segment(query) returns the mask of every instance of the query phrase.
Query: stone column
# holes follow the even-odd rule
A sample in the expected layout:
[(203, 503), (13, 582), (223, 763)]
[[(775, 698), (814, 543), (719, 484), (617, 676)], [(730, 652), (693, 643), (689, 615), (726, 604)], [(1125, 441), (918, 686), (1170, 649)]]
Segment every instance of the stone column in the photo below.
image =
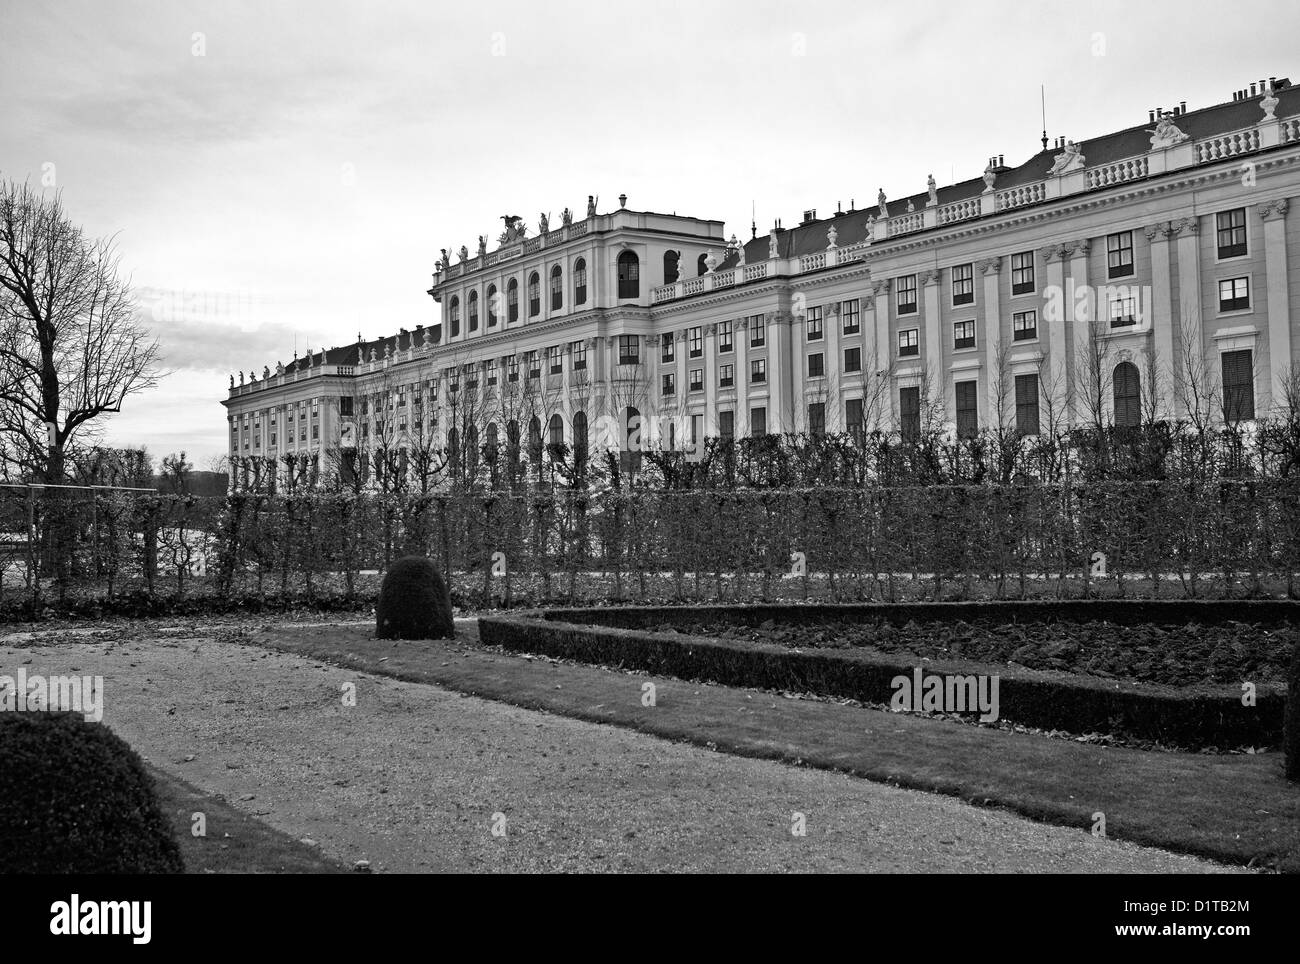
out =
[[(807, 376), (807, 356), (811, 348), (817, 348), (809, 341), (807, 335), (807, 309), (802, 315), (792, 314), (790, 320), (790, 336), (791, 346), (788, 378), (786, 382), (790, 389), (790, 421), (788, 425), (782, 425), (781, 430), (796, 432), (807, 431), (807, 390), (809, 382)], [(823, 331), (825, 326), (823, 317)]]
[(955, 412), (955, 396), (949, 406), (949, 380), (942, 368), (943, 346), (941, 327), (940, 288), (941, 271), (932, 269), (919, 273), (918, 281), (922, 288), (924, 309), (924, 337), (925, 341), (923, 358), (926, 369), (926, 381), (932, 384), (937, 382), (943, 394), (946, 410)]
[(842, 323), (839, 301), (828, 305), (824, 315), (824, 328), (823, 341), (825, 348), (824, 369), (826, 390), (824, 394), (826, 413), (826, 427), (828, 432), (839, 430), (843, 425), (842, 356), (841, 346)]
[(733, 383), (735, 388), (736, 408), (733, 423), (737, 438), (747, 435), (750, 429), (749, 420), (748, 388), (749, 384), (748, 357), (750, 336), (747, 316), (736, 319), (733, 328), (733, 352), (735, 360)]
[(894, 365), (895, 350), (890, 337), (890, 317), (889, 300), (891, 285), (887, 278), (872, 283), (875, 306), (874, 344), (869, 354), (874, 355), (873, 371), (864, 371), (864, 383), (868, 392), (878, 389), (880, 394), (879, 428), (889, 429), (894, 426), (895, 388), (891, 375)]
[[(976, 336), (983, 347), (986, 395), (986, 411), (983, 423), (996, 429), (1003, 424), (1003, 419), (1014, 416), (1014, 378), (1008, 366), (1001, 366), (998, 354), (1009, 357), (1009, 347), (1004, 340), (1009, 336), (1004, 332), (1000, 311), (1000, 279), (1001, 259), (996, 257), (979, 261), (975, 267), (983, 276), (983, 318)], [(999, 411), (999, 391), (1011, 400), (1012, 412)], [(1000, 387), (997, 383), (999, 378), (1005, 383)]]
[[(1179, 339), (1180, 352), (1194, 351), (1193, 357), (1200, 358), (1204, 350), (1204, 333), (1201, 314), (1201, 282), (1199, 240), (1199, 217), (1186, 217), (1170, 223), (1170, 236), (1176, 239), (1176, 251), (1179, 279), (1178, 293)], [(1189, 376), (1187, 371), (1179, 371), (1175, 385)], [(1194, 347), (1185, 344), (1187, 338), (1197, 339)], [(1217, 373), (1206, 373), (1217, 379)], [(1200, 386), (1203, 392), (1207, 386)]]
[(717, 378), (717, 323), (710, 323), (704, 327), (704, 351), (703, 358), (705, 402), (701, 444), (705, 438), (716, 437), (718, 424), (717, 411), (717, 393), (718, 389)]
[(1257, 207), (1264, 224), (1268, 341), (1269, 363), (1268, 370), (1270, 381), (1266, 394), (1269, 399), (1276, 399), (1290, 377), (1292, 364), (1292, 355), (1285, 227), (1289, 203), (1287, 199), (1280, 199)]
[(1065, 253), (1064, 245), (1050, 245), (1040, 250), (1045, 265), (1048, 293), (1041, 303), (1044, 308), (1042, 322), (1047, 331), (1048, 355), (1046, 367), (1047, 377), (1042, 389), (1051, 401), (1051, 409), (1060, 426), (1064, 428), (1069, 414), (1065, 407), (1070, 396), (1068, 380), (1069, 365), (1065, 326), (1070, 312), (1065, 303), (1068, 293), (1065, 289), (1063, 260)]
[[(1152, 332), (1152, 348), (1158, 381), (1157, 409), (1159, 418), (1179, 418), (1174, 389), (1177, 372), (1174, 356), (1171, 255), (1169, 241), (1169, 226), (1167, 222), (1146, 227), (1144, 233), (1150, 245), (1152, 270), (1152, 295), (1150, 304), (1141, 306)], [(1143, 377), (1149, 377), (1148, 372), (1143, 372)]]
[[(1066, 287), (1066, 316), (1072, 328), (1072, 335), (1067, 350), (1070, 355), (1068, 369), (1074, 372), (1071, 383), (1077, 390), (1079, 384), (1080, 374), (1077, 370), (1079, 359), (1089, 357), (1088, 352), (1097, 348), (1090, 345), (1094, 332), (1093, 328), (1094, 322), (1102, 308), (1096, 304), (1095, 294), (1089, 286), (1087, 266), (1087, 256), (1090, 249), (1090, 240), (1083, 239), (1063, 245), (1064, 257), (1068, 258), (1069, 282)], [(1079, 424), (1086, 420), (1085, 412), (1077, 410), (1077, 404), (1072, 416), (1072, 424)]]

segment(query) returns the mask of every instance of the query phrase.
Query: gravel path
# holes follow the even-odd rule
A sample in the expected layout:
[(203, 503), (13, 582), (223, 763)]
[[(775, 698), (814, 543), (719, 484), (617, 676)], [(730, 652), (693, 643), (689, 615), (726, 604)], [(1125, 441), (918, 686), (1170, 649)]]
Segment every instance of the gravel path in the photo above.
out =
[[(152, 762), (298, 838), (314, 839), (325, 853), (349, 863), (366, 858), (377, 871), (644, 871), (1203, 872), (1225, 869), (1213, 864), (966, 805), (954, 799), (881, 785), (842, 775), (721, 754), (624, 730), (539, 713), (423, 685), (349, 672), (310, 660), (180, 632), (124, 643), (118, 634), (61, 636), (59, 642), (0, 636), (0, 673), (104, 675), (105, 722)], [(806, 836), (791, 834), (794, 812), (806, 815)], [(355, 683), (355, 706), (345, 706), (340, 686)], [(503, 837), (492, 833), (497, 814), (505, 816)]]

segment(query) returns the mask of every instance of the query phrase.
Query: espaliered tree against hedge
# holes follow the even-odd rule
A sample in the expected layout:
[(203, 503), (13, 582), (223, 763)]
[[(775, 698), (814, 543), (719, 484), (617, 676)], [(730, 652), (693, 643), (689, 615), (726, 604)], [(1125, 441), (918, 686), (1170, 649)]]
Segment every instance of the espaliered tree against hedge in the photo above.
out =
[(136, 752), (102, 724), (90, 723), (75, 714), (40, 712), (0, 712), (0, 873), (87, 874), (182, 873), (184, 868), (178, 844), (155, 796), (153, 782)]

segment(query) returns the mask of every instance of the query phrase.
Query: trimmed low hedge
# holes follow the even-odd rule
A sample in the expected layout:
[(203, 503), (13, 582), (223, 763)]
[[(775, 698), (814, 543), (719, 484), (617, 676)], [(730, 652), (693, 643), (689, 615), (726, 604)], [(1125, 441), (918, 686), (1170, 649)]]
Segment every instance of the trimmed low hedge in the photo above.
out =
[[(742, 687), (808, 692), (887, 705), (895, 693), (890, 682), (899, 675), (910, 677), (918, 663), (861, 651), (827, 650), (798, 651), (771, 644), (642, 631), (598, 624), (602, 622), (671, 622), (672, 616), (734, 607), (648, 607), (640, 609), (562, 610), (516, 616), (479, 617), (481, 641), (507, 649)], [(1018, 667), (950, 661), (924, 661), (926, 674), (999, 676), (1000, 718), (1032, 727), (1078, 733), (1104, 732), (1191, 749), (1246, 746), (1271, 747), (1281, 743), (1285, 697), (1279, 687), (1259, 686), (1254, 707), (1242, 706), (1240, 689), (1220, 686), (1177, 688), (1037, 671)], [(885, 608), (910, 610), (916, 607), (790, 607), (754, 607), (759, 618), (813, 616), (811, 610), (834, 608), (842, 619), (844, 609), (870, 609), (876, 619)]]
[(1161, 625), (1216, 624), (1231, 622), (1266, 624), (1300, 624), (1300, 602), (1280, 600), (1079, 600), (1027, 600), (897, 603), (702, 605), (685, 610), (674, 606), (623, 606), (547, 609), (542, 615), (546, 620), (633, 629), (651, 627), (672, 621), (686, 611), (695, 620), (715, 619), (739, 626), (758, 626), (766, 622), (808, 624), (886, 620), (895, 625), (960, 620), (971, 623), (1068, 622), (1109, 622), (1122, 625), (1153, 623)]
[[(1286, 775), (1289, 780), (1300, 782), (1300, 699), (1288, 699), (1284, 727), (1284, 744)], [(1296, 646), (1288, 677), (1288, 694), (1300, 693), (1300, 646)]]
[(151, 779), (137, 753), (102, 724), (89, 723), (77, 714), (44, 712), (4, 712), (0, 714), (0, 873), (96, 874), (184, 873), (183, 859), (169, 823), (160, 808)]

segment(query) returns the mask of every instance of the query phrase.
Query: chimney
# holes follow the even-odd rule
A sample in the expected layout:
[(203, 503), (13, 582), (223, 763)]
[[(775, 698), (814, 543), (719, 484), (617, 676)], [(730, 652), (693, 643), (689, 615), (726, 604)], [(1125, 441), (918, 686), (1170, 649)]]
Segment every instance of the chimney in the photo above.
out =
[(1154, 110), (1149, 110), (1149, 122), (1154, 123), (1155, 118), (1154, 114)]
[(851, 198), (850, 205), (849, 213), (854, 213), (856, 209), (855, 206), (855, 199)]
[(842, 203), (839, 201), (837, 201), (837, 210), (836, 214), (839, 215), (843, 213), (842, 207)]
[(803, 214), (803, 220), (800, 225), (811, 223), (817, 219), (816, 209), (806, 209)]
[(1180, 115), (1185, 114), (1186, 112), (1186, 101), (1180, 101)]
[(1004, 159), (1004, 155), (998, 154), (998, 167), (1000, 168), (1005, 167)]
[(1253, 81), (1250, 86), (1250, 97), (1256, 97), (1256, 85)]
[(621, 209), (625, 209), (626, 207), (627, 196), (624, 192), (624, 194), (620, 194), (619, 200)]

